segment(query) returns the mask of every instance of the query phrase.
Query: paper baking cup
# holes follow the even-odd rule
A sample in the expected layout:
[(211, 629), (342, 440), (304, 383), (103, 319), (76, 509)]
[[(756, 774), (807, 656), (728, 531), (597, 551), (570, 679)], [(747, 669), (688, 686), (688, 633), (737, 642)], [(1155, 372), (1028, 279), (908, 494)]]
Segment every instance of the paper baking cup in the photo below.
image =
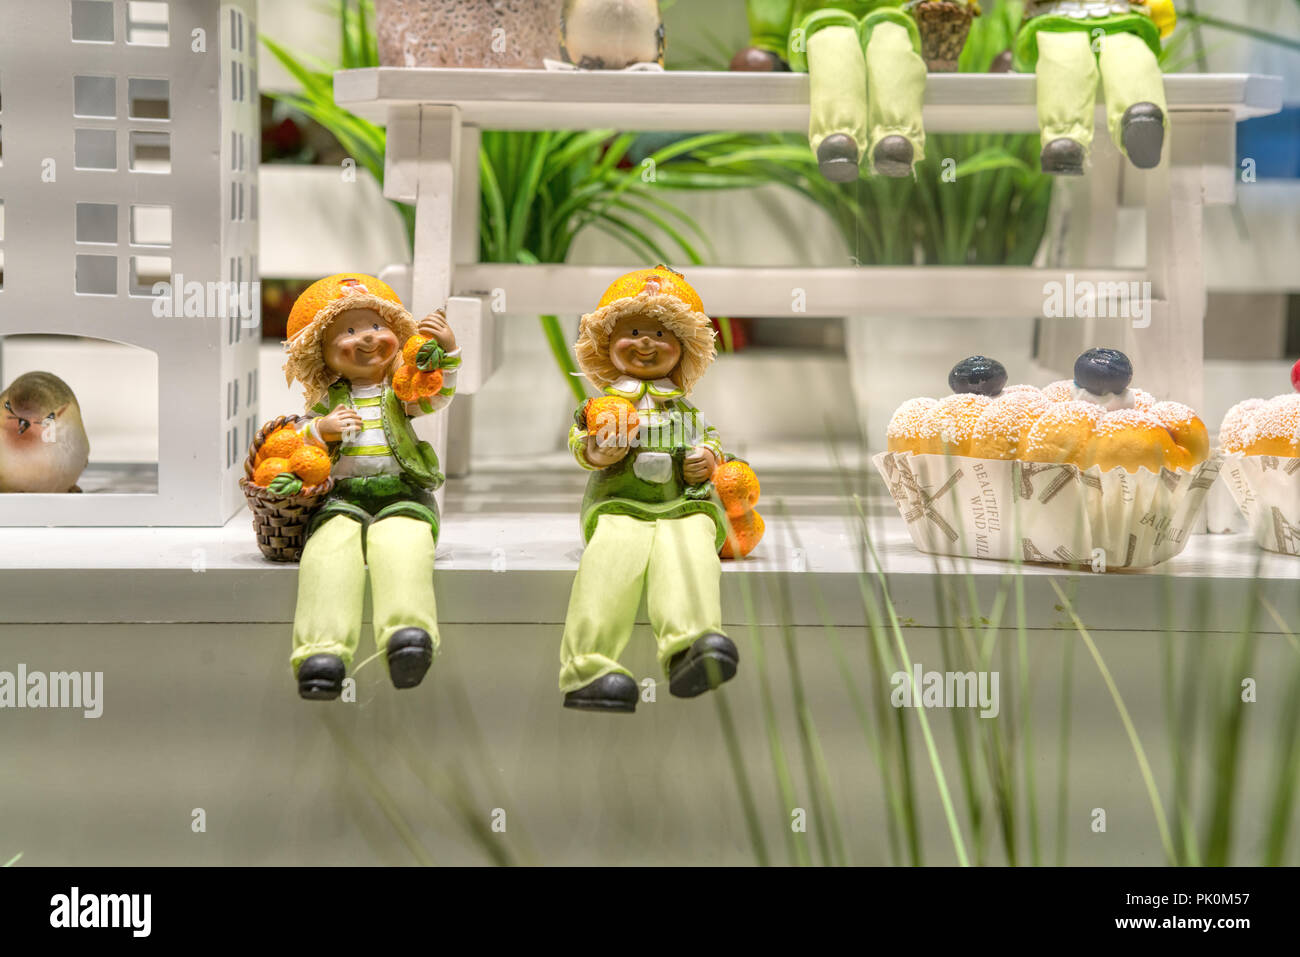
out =
[(1097, 466), (1083, 471), (1072, 465), (1055, 465), (951, 456), (885, 452), (873, 459), (905, 521), (914, 544), (922, 552), (962, 557), (1091, 566), (1096, 570), (1151, 567), (1178, 555), (1200, 523), (1202, 510), (1222, 464), (1216, 457), (1192, 470), (1129, 473), (1120, 468), (1104, 472)]
[(1300, 458), (1283, 458), (1268, 456), (1252, 456), (1233, 453), (1225, 456), (1222, 472), (1223, 480), (1260, 546), (1267, 550), (1292, 555), (1300, 555)]

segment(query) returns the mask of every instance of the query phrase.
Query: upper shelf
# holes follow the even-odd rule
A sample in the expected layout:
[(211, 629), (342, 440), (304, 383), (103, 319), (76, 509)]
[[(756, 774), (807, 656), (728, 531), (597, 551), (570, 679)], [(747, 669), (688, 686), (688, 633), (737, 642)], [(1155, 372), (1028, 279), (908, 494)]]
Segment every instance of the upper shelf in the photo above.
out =
[[(461, 109), (463, 123), (485, 129), (514, 130), (614, 128), (641, 131), (805, 131), (809, 122), (809, 84), (807, 74), (761, 74), (721, 72), (565, 72), (538, 70), (367, 68), (335, 73), (335, 102), (376, 123), (386, 123), (390, 107), (419, 104), (455, 105)], [(1034, 76), (1015, 74), (931, 74), (927, 84), (925, 123), (931, 132), (1030, 132), (1037, 129)], [(1230, 113), (1237, 121), (1278, 112), (1284, 103), (1281, 77), (1244, 74), (1176, 74), (1165, 77), (1171, 113)]]

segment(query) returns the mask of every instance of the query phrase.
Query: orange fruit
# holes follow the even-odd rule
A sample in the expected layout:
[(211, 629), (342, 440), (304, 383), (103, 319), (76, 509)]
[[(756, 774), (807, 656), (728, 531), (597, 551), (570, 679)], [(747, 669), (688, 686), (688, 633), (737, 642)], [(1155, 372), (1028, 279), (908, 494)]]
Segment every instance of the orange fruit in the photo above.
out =
[(604, 437), (615, 437), (617, 446), (627, 445), (627, 438), (639, 429), (639, 415), (634, 405), (626, 399), (618, 396), (602, 396), (587, 400), (585, 407), (586, 430), (589, 434)]
[(737, 460), (733, 460), (722, 464), (715, 470), (712, 481), (728, 515), (733, 518), (740, 517), (753, 508), (759, 500), (760, 486), (757, 476), (747, 463)]
[(631, 272), (619, 278), (609, 287), (600, 301), (597, 308), (601, 308), (619, 299), (638, 296), (648, 285), (662, 292), (672, 294), (687, 304), (694, 311), (704, 313), (702, 301), (694, 289), (681, 274), (661, 264), (652, 268)]
[(731, 531), (719, 554), (721, 558), (743, 558), (750, 554), (759, 543), (764, 533), (765, 524), (758, 511), (749, 511), (738, 517), (733, 517), (730, 521)]
[(409, 337), (402, 349), (402, 359), (405, 364), (409, 366), (416, 367), (418, 353), (423, 346), (430, 341), (431, 338), (416, 334)]
[(398, 398), (405, 403), (414, 403), (437, 394), (442, 389), (443, 375), (441, 370), (422, 372), (415, 365), (402, 365), (393, 376), (392, 386)]
[(255, 461), (257, 465), (269, 458), (288, 458), (295, 451), (303, 445), (303, 440), (296, 430), (290, 427), (282, 427), (269, 435), (263, 444), (258, 450)]
[(361, 287), (371, 295), (401, 305), (401, 300), (390, 286), (375, 277), (357, 273), (340, 273), (318, 280), (300, 294), (291, 311), (287, 324), (286, 339), (291, 339), (312, 322), (320, 311), (334, 301)]
[(280, 457), (265, 459), (255, 470), (253, 478), (254, 484), (261, 487), (267, 487), (279, 475), (292, 470), (288, 459)]
[(436, 369), (429, 371), (417, 371), (413, 382), (418, 398), (429, 398), (438, 394), (443, 387), (443, 374), (441, 370)]
[(321, 484), (329, 478), (331, 466), (330, 456), (320, 447), (312, 445), (303, 445), (288, 459), (288, 469), (301, 479), (305, 488), (313, 487)]
[(418, 396), (415, 391), (415, 377), (419, 371), (414, 365), (403, 365), (393, 374), (392, 387), (398, 398), (404, 402), (414, 402), (418, 400)]

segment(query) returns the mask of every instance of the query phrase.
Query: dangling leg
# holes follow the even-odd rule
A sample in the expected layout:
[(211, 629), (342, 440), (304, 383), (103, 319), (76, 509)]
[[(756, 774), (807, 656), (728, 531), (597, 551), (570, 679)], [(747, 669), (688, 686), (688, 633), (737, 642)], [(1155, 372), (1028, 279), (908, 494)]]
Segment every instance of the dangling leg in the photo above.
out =
[(810, 83), (811, 116), (809, 138), (823, 176), (834, 182), (853, 182), (858, 178), (860, 160), (867, 148), (866, 66), (858, 32), (858, 20), (841, 10), (821, 10), (804, 19), (792, 37), (792, 50), (805, 49)]
[(1097, 61), (1092, 49), (1090, 34), (1084, 31), (1056, 32), (1041, 30), (1037, 36), (1039, 54), (1036, 68), (1037, 80), (1038, 115), (1043, 145), (1041, 159), (1043, 172), (1060, 175), (1082, 175), (1093, 142), (1098, 74)]
[(373, 624), (377, 650), (384, 653), (393, 685), (398, 688), (410, 688), (419, 684), (430, 666), (439, 644), (436, 602), (433, 581), (435, 542), (432, 528), (427, 521), (399, 515), (380, 519), (371, 524), (366, 534), (366, 555), (370, 575), (373, 605)]
[(365, 585), (365, 562), (362, 549), (362, 525), (346, 515), (327, 519), (308, 539), (300, 563), (297, 605), (294, 619), (292, 664), (302, 697), (317, 700), (336, 699), (341, 691), (343, 678), (352, 661), (359, 641)]
[(598, 518), (596, 528), (583, 553), (571, 593), (561, 647), (560, 690), (565, 693), (565, 707), (587, 710), (634, 712), (638, 692), (630, 672), (617, 662), (632, 633), (646, 578), (646, 569), (654, 536), (655, 523), (609, 513)]
[(1162, 72), (1155, 54), (1143, 39), (1135, 34), (1117, 33), (1105, 36), (1100, 53), (1100, 68), (1106, 101), (1109, 132), (1116, 145), (1139, 169), (1151, 169), (1160, 164), (1167, 125), (1167, 104)]
[(677, 697), (696, 697), (733, 677), (738, 665), (738, 652), (734, 643), (722, 633), (720, 597), (721, 566), (715, 537), (716, 527), (712, 518), (702, 514), (657, 521), (647, 578), (647, 609), (655, 635), (659, 661), (669, 679), (670, 692)]
[(891, 177), (906, 177), (911, 175), (915, 163), (924, 159), (925, 141), (923, 111), (927, 71), (926, 64), (917, 51), (920, 42), (908, 17), (906, 27), (895, 18), (904, 15), (890, 10), (869, 17), (864, 25), (865, 55), (867, 69), (870, 151), (873, 173)]

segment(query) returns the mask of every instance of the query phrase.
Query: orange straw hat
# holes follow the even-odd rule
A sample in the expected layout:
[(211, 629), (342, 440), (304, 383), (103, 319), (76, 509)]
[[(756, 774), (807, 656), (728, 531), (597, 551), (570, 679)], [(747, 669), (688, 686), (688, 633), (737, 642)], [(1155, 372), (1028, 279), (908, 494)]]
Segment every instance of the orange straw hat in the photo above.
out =
[(609, 336), (617, 322), (627, 316), (642, 316), (659, 321), (679, 339), (682, 347), (682, 357), (669, 377), (687, 395), (716, 356), (715, 335), (710, 318), (706, 315), (700, 297), (682, 275), (662, 264), (653, 268), (635, 271), (622, 276), (609, 287), (594, 312), (584, 315), (580, 322), (578, 339), (574, 348), (577, 363), (588, 379), (602, 389), (623, 377), (609, 359)]
[(286, 339), (283, 344), (288, 355), (284, 368), (287, 382), (299, 381), (304, 387), (309, 408), (325, 395), (339, 376), (325, 365), (322, 349), (324, 335), (333, 319), (341, 313), (353, 309), (369, 309), (384, 319), (402, 343), (417, 331), (417, 323), (391, 287), (375, 277), (356, 273), (341, 273), (314, 282), (296, 300), (288, 319)]

